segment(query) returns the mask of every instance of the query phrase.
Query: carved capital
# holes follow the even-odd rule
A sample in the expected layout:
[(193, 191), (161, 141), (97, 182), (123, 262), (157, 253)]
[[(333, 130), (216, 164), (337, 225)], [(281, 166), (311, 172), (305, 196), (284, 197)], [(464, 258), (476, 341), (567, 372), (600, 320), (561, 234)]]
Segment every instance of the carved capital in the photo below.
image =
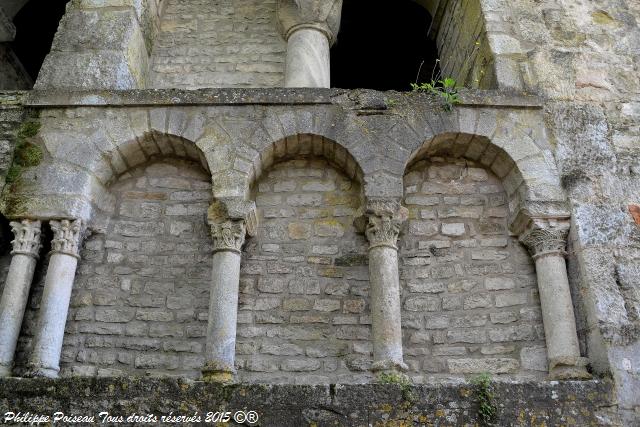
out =
[(51, 220), (49, 223), (54, 235), (51, 244), (51, 254), (57, 253), (69, 255), (80, 259), (79, 250), (81, 242), (83, 229), (82, 224), (82, 220), (63, 220)]
[(212, 238), (213, 238), (213, 252), (228, 251), (239, 253), (241, 253), (241, 249), (245, 241), (246, 231), (245, 220), (228, 220), (221, 222), (210, 222)]
[(225, 251), (230, 251), (240, 253), (245, 240), (246, 235), (253, 236), (257, 233), (257, 216), (254, 202), (236, 199), (221, 199), (216, 201), (210, 206), (208, 214), (208, 221), (210, 225), (214, 246), (214, 252)]
[(550, 219), (534, 219), (529, 224), (521, 235), (519, 239), (527, 248), (530, 254), (534, 260), (540, 257), (549, 255), (562, 256), (566, 255), (566, 247), (567, 237), (569, 230), (569, 222), (566, 220)]
[(26, 255), (38, 259), (39, 257), (39, 252), (42, 247), (41, 242), (41, 221), (37, 220), (36, 221), (26, 219), (19, 222), (15, 221), (10, 223), (12, 231), (15, 237), (13, 241), (11, 242), (13, 246), (12, 255), (17, 254)]
[(277, 7), (277, 16), (280, 31), (286, 41), (292, 33), (301, 28), (313, 28), (324, 33), (332, 45), (335, 42), (340, 24), (342, 5), (342, 0), (278, 0)]
[(401, 226), (408, 217), (408, 210), (397, 201), (384, 199), (376, 199), (368, 201), (364, 214), (355, 220), (355, 227), (365, 234), (370, 243), (370, 249), (375, 247), (386, 246), (397, 250), (397, 240), (399, 236)]
[(0, 9), (0, 42), (10, 42), (14, 40), (16, 32), (16, 29), (11, 19), (5, 12), (1, 6)]

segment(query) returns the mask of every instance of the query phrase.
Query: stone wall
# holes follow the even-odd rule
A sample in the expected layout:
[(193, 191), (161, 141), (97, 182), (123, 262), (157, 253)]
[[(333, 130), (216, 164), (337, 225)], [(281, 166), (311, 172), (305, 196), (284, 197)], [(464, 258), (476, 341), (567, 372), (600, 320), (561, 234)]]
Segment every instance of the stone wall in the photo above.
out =
[(242, 268), (238, 338), (237, 348), (241, 379), (250, 382), (323, 383), (356, 382), (370, 378), (371, 338), (368, 291), (368, 274), (365, 237), (356, 234), (353, 223), (356, 211), (361, 204), (361, 186), (321, 159), (307, 159), (301, 158), (276, 164), (259, 179), (256, 186), (256, 203), (259, 214), (260, 232), (256, 238), (249, 240)]
[(226, 0), (213, 2), (208, 0), (167, 0), (161, 22), (160, 33), (154, 47), (151, 60), (151, 73), (149, 87), (158, 88), (245, 87), (275, 87), (283, 85), (286, 44), (276, 30), (276, 0)]
[(451, 0), (439, 1), (434, 17), (435, 38), (439, 54), (442, 77), (454, 77), (460, 86), (485, 89), (495, 88), (497, 84), (493, 53), (489, 44), (483, 11), (479, 0), (457, 1)]
[(405, 177), (405, 204), (409, 209), (408, 230), (402, 238), (401, 267), (405, 358), (414, 375), (461, 374), (486, 372), (525, 375), (542, 378), (547, 370), (543, 328), (534, 267), (526, 250), (508, 231), (507, 219), (508, 211), (506, 194), (499, 179), (480, 165), (467, 160), (432, 157), (427, 161), (418, 159), (409, 169)]
[(110, 188), (116, 207), (104, 233), (92, 235), (86, 242), (81, 255), (83, 259), (76, 278), (63, 350), (62, 375), (177, 375), (197, 378), (204, 363), (203, 352), (210, 287), (211, 242), (206, 221), (206, 211), (211, 199), (210, 178), (201, 166), (187, 161), (168, 158), (146, 165), (138, 166), (120, 177)]

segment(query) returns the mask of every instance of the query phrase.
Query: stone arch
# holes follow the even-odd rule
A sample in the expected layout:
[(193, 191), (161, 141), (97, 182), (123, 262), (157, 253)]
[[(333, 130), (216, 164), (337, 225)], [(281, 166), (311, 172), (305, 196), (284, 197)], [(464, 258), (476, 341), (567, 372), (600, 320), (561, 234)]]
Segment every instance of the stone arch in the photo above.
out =
[(565, 212), (565, 198), (561, 188), (556, 167), (553, 160), (549, 161), (543, 150), (528, 136), (509, 135), (508, 139), (502, 135), (494, 139), (483, 135), (460, 132), (448, 132), (439, 134), (423, 143), (409, 158), (406, 164), (405, 171), (415, 162), (428, 157), (441, 157), (464, 158), (476, 162), (489, 169), (501, 180), (509, 199), (510, 224), (514, 228), (516, 221), (520, 222), (519, 214), (526, 213), (545, 216)]
[(347, 149), (338, 143), (332, 140), (319, 135), (309, 134), (299, 134), (285, 137), (279, 140), (264, 149), (254, 163), (254, 168), (249, 178), (252, 183), (259, 180), (263, 173), (275, 164), (281, 162), (295, 158), (306, 157), (322, 157), (339, 169), (343, 171), (349, 178), (357, 181), (364, 186), (364, 175), (362, 169), (356, 160)]
[(103, 176), (104, 186), (109, 186), (112, 182), (129, 169), (160, 158), (169, 157), (193, 161), (201, 165), (204, 170), (210, 173), (209, 166), (205, 155), (199, 147), (194, 143), (181, 136), (160, 132), (153, 129), (145, 132), (139, 137), (126, 141), (122, 144), (115, 147), (107, 154), (103, 156), (104, 167), (110, 169), (113, 173)]

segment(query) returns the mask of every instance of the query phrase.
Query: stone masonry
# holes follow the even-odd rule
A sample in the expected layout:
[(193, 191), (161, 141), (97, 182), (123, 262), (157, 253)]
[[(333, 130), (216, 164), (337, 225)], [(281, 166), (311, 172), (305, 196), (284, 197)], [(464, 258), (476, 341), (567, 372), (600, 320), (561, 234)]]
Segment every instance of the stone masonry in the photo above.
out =
[(191, 89), (209, 86), (213, 80), (221, 87), (265, 87), (282, 86), (284, 75), (284, 62), (286, 46), (274, 27), (276, 0), (230, 0), (216, 1), (202, 0), (196, 1), (166, 0), (160, 26), (160, 33), (154, 45), (151, 61), (149, 88), (182, 88)]
[(403, 281), (403, 322), (406, 359), (413, 372), (425, 375), (478, 373), (486, 371), (496, 373), (515, 373), (540, 377), (547, 371), (544, 339), (535, 276), (530, 258), (520, 243), (508, 232), (506, 217), (508, 213), (504, 189), (495, 175), (474, 162), (434, 157), (414, 163), (405, 176), (405, 203), (409, 210), (408, 230), (403, 238), (401, 274)]

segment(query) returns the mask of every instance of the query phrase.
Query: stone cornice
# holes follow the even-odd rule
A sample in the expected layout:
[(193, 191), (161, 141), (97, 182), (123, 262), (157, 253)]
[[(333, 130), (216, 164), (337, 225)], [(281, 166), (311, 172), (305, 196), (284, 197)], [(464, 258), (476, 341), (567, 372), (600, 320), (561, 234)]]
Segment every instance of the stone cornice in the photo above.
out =
[[(23, 105), (35, 108), (106, 107), (180, 106), (275, 105), (341, 105), (346, 95), (352, 97), (362, 93), (374, 92), (390, 96), (400, 96), (394, 92), (379, 92), (367, 90), (354, 90), (319, 88), (213, 88), (192, 90), (162, 89), (82, 91), (37, 90), (21, 92), (18, 94), (26, 94)], [(487, 91), (462, 89), (459, 93), (462, 102), (457, 107), (483, 107), (517, 109), (541, 109), (544, 101), (536, 96), (493, 90)], [(422, 94), (407, 93), (402, 95), (402, 100), (413, 104), (434, 103)], [(14, 95), (18, 92), (10, 92)]]

